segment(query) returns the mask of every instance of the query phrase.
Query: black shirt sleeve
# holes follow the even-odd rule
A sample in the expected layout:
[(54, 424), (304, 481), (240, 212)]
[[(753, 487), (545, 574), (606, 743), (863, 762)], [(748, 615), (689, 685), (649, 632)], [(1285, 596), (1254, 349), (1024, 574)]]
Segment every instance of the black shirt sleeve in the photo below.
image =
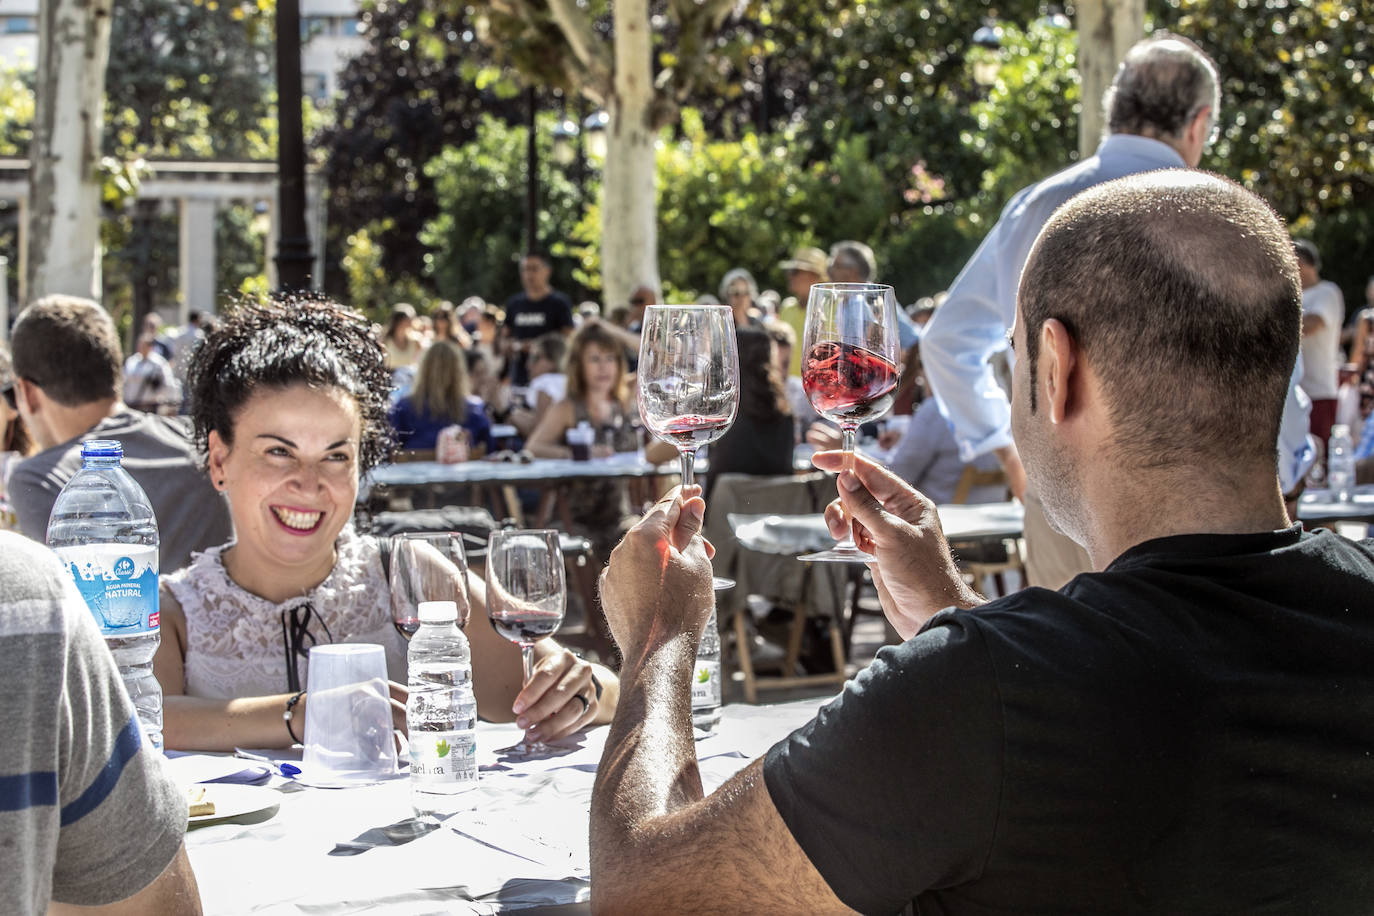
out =
[(959, 614), (945, 612), (903, 645), (881, 649), (875, 661), (812, 721), (775, 745), (766, 756), (763, 773), (772, 801), (800, 846), (839, 898), (853, 909), (869, 913), (898, 912), (924, 890), (955, 886), (977, 878), (989, 855), (996, 825), (1003, 767), (1003, 720), (994, 673), (976, 624), (961, 622)]

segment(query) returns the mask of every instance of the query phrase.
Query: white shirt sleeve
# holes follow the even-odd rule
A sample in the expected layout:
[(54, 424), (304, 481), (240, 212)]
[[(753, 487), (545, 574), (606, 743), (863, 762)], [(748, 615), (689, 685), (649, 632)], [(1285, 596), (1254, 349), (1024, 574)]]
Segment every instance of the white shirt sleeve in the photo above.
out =
[(988, 359), (1007, 345), (1006, 332), (1014, 320), (1016, 287), (1026, 254), (1043, 221), (1025, 212), (1023, 193), (1015, 197), (951, 286), (948, 297), (928, 323), (920, 340), (924, 371), (941, 410), (953, 426), (961, 458), (964, 462), (1011, 443), (1009, 401), (996, 380)]

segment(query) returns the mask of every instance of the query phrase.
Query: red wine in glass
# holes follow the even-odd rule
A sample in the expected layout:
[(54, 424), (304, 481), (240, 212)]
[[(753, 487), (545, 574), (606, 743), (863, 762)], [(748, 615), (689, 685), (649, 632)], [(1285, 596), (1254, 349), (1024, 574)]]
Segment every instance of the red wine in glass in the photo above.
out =
[(395, 627), (398, 633), (408, 642), (418, 630), (420, 626), (420, 621), (418, 616), (407, 616), (403, 617), (396, 617), (393, 621)]
[[(802, 346), (802, 384), (815, 411), (841, 427), (845, 469), (852, 469), (856, 430), (859, 424), (885, 415), (892, 405), (899, 376), (898, 363), (899, 353), (895, 314), (895, 297), (891, 287), (865, 283), (822, 283), (811, 286)], [(851, 535), (838, 542), (833, 548), (803, 555), (800, 559), (808, 561), (873, 562), (875, 558), (858, 548)]]
[(563, 614), (511, 613), (502, 613), (499, 617), (495, 615), (490, 616), (491, 623), (496, 632), (509, 641), (522, 645), (531, 644), (551, 635), (558, 630), (563, 618)]
[(732, 416), (705, 416), (690, 414), (672, 419), (655, 431), (661, 437), (669, 440), (680, 449), (685, 449), (694, 451), (702, 445), (715, 441), (729, 428), (732, 422)]
[(883, 415), (890, 409), (899, 377), (899, 371), (893, 362), (867, 349), (845, 342), (824, 341), (814, 344), (804, 359), (802, 374), (803, 385), (816, 412), (837, 423), (857, 425)]

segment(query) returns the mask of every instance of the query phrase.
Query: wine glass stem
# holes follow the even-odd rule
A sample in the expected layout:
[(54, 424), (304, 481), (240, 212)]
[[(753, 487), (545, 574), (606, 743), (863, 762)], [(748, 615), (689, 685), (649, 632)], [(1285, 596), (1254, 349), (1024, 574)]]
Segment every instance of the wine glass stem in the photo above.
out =
[(681, 484), (684, 489), (694, 484), (694, 466), (696, 449), (680, 449), (681, 471)]
[[(842, 473), (846, 471), (853, 471), (856, 434), (856, 426), (852, 424), (843, 424), (841, 428), (842, 432), (842, 448), (844, 456), (844, 461)], [(837, 545), (843, 548), (856, 546), (852, 530), (853, 522), (851, 521), (850, 533)]]
[(533, 674), (534, 655), (533, 650), (533, 643), (525, 642), (521, 642), (520, 647), (522, 656), (524, 675), (524, 684), (528, 685), (532, 678)]

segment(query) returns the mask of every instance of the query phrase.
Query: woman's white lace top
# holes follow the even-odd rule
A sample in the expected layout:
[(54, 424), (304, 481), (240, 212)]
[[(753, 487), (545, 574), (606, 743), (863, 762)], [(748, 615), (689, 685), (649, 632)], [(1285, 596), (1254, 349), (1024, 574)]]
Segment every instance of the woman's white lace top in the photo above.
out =
[[(250, 593), (230, 579), (221, 557), (228, 544), (194, 555), (190, 565), (163, 580), (182, 608), (186, 620), (185, 689), (186, 695), (224, 699), (277, 694), (288, 691), (281, 613), (286, 610), (289, 625), (291, 608), (310, 602), (315, 612), (309, 629), (319, 643), (377, 643), (385, 648), (390, 679), (403, 683), (406, 679), (406, 645), (392, 625), (388, 586), (382, 568), (376, 539), (357, 535), (349, 524), (336, 541), (336, 563), (330, 575), (313, 590), (278, 604)], [(299, 658), (300, 686), (307, 687), (307, 658)]]

